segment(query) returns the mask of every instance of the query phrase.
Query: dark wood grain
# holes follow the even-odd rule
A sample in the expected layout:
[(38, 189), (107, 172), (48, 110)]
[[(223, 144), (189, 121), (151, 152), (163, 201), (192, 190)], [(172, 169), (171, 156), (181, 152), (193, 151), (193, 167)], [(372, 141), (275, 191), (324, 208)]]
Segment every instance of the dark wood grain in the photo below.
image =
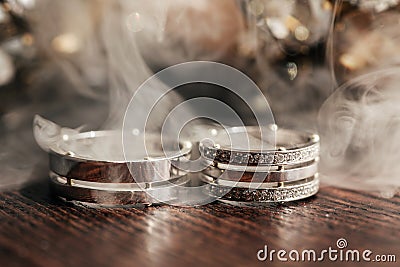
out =
[[(257, 251), (267, 245), (273, 249), (323, 249), (330, 246), (335, 247), (336, 240), (341, 237), (346, 238), (350, 248), (369, 249), (378, 254), (397, 254), (397, 263), (380, 264), (376, 263), (340, 263), (340, 266), (397, 266), (400, 259), (400, 197), (385, 199), (364, 193), (323, 186), (317, 196), (307, 200), (284, 204), (269, 205), (261, 208), (251, 208), (237, 207), (216, 203), (200, 207), (186, 208), (167, 206), (159, 206), (143, 208), (104, 208), (98, 209), (73, 205), (53, 198), (49, 193), (46, 180), (17, 191), (4, 192), (0, 194), (0, 266), (249, 266), (256, 265), (263, 266), (292, 265), (311, 266), (306, 262), (295, 263), (269, 262), (259, 262), (256, 257)], [(324, 261), (321, 266), (331, 265), (336, 267), (338, 263)]]

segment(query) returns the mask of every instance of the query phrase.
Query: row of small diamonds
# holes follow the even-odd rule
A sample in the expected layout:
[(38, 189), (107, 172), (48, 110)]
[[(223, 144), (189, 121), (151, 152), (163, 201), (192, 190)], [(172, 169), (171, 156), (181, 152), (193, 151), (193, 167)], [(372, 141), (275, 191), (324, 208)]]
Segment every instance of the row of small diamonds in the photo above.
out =
[(259, 153), (237, 152), (232, 152), (219, 149), (215, 148), (205, 148), (203, 151), (203, 156), (207, 158), (221, 163), (241, 164), (291, 164), (300, 163), (305, 161), (309, 161), (315, 159), (319, 154), (319, 144), (314, 144), (312, 146), (294, 151), (279, 151), (267, 153)]
[[(248, 201), (257, 202), (275, 202), (295, 200), (305, 198), (315, 194), (319, 188), (319, 181), (314, 181), (316, 182), (294, 188), (284, 189), (286, 188), (272, 189), (266, 189), (252, 190), (240, 188), (232, 188), (232, 190), (223, 197), (224, 199), (237, 201), (241, 201), (250, 202)], [(218, 187), (213, 188), (218, 190)]]

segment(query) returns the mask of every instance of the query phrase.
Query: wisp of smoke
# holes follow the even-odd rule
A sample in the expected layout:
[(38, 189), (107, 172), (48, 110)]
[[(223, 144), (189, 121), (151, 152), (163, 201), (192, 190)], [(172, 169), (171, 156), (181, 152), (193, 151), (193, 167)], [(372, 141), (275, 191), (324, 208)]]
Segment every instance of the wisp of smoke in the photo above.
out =
[[(32, 27), (35, 43), (41, 53), (62, 70), (71, 85), (70, 91), (75, 91), (83, 98), (91, 98), (95, 102), (103, 101), (103, 109), (100, 113), (98, 103), (93, 112), (101, 114), (107, 109), (109, 116), (103, 118), (104, 122), (100, 129), (107, 130), (120, 130), (126, 108), (133, 94), (143, 82), (153, 74), (143, 56), (152, 64), (158, 63), (158, 67), (164, 67), (176, 63), (197, 59), (216, 60), (231, 50), (236, 41), (235, 37), (241, 32), (243, 25), (242, 18), (234, 0), (220, 0), (217, 5), (212, 0), (186, 1), (180, 0), (144, 1), (117, 0), (113, 1), (103, 0), (37, 0), (34, 7), (25, 14)], [(90, 112), (90, 107), (82, 109), (82, 103), (76, 103), (76, 107), (69, 105), (65, 107), (65, 99), (61, 89), (67, 89), (63, 82), (63, 86), (54, 84), (57, 88), (52, 96), (55, 102), (47, 109), (49, 103), (39, 101), (29, 108), (30, 113), (26, 113), (24, 120), (31, 120), (34, 113), (39, 112), (58, 122), (62, 121), (64, 126), (69, 126), (76, 121), (74, 117), (81, 112)], [(33, 157), (30, 147), (34, 146), (32, 137), (26, 139), (30, 146), (20, 147), (25, 151), (30, 151), (24, 160), (30, 164), (17, 164), (13, 161), (19, 145), (2, 147), (0, 152), (0, 162), (6, 162), (7, 168), (0, 173), (2, 177), (20, 177), (21, 183), (28, 181), (38, 160), (43, 161), (44, 157)], [(37, 115), (34, 120), (34, 137), (43, 150), (48, 151), (50, 146), (58, 142), (64, 143), (63, 139), (80, 131), (61, 126)], [(164, 116), (181, 100), (177, 94), (172, 93), (167, 95), (157, 107), (156, 116), (152, 116), (147, 127), (153, 130), (160, 130)], [(161, 82), (154, 82), (152, 90), (148, 90), (148, 95), (157, 95), (166, 86)], [(103, 158), (115, 156), (108, 145), (103, 144), (102, 151), (95, 152)], [(0, 187), (8, 187), (8, 180), (1, 178)], [(54, 64), (47, 64), (47, 68), (54, 69)], [(141, 103), (148, 101), (145, 93)], [(37, 75), (42, 81), (47, 75)], [(84, 114), (82, 118), (96, 117)], [(37, 94), (48, 93), (37, 90)], [(142, 117), (149, 114), (135, 114)], [(55, 106), (58, 112), (53, 112)]]
[(384, 196), (390, 197), (399, 191), (400, 185), (400, 156), (398, 152), (400, 148), (400, 93), (399, 87), (400, 81), (400, 68), (392, 68), (371, 73), (355, 79), (343, 85), (333, 93), (321, 108), (319, 116), (319, 124), (322, 146), (321, 150), (322, 172), (325, 176), (324, 181), (332, 185), (355, 189), (379, 192)]

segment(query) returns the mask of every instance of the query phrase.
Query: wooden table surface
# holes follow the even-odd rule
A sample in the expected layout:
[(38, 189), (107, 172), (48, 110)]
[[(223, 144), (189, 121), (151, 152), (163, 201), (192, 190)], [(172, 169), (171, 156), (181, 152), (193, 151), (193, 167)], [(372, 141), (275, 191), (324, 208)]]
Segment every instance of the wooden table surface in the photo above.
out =
[[(329, 247), (336, 248), (336, 239), (345, 238), (348, 243), (348, 249), (371, 250), (374, 254), (394, 254), (397, 258), (397, 263), (340, 262), (340, 266), (399, 266), (400, 256), (400, 196), (384, 199), (365, 193), (323, 186), (318, 196), (305, 200), (291, 203), (271, 205), (260, 208), (250, 208), (236, 207), (220, 203), (215, 203), (200, 207), (186, 208), (167, 206), (161, 206), (142, 208), (104, 208), (98, 209), (73, 205), (51, 197), (46, 180), (40, 180), (22, 189), (0, 193), (0, 266), (178, 266), (295, 266), (310, 266), (310, 262), (280, 262), (275, 258), (273, 262), (259, 262), (256, 253), (266, 245), (271, 249), (299, 250), (308, 249), (323, 250)], [(337, 266), (338, 262), (326, 261), (312, 264)]]

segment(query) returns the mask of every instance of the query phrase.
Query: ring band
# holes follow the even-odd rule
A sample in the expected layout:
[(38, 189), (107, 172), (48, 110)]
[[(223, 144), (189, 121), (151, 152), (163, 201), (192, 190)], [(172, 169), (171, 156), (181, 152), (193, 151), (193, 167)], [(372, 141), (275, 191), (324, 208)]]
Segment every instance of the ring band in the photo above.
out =
[[(207, 144), (206, 142), (201, 142), (200, 147), (203, 157), (208, 160), (212, 161), (217, 164), (217, 167), (226, 169), (232, 166), (275, 166), (292, 165), (304, 163), (312, 161), (319, 156), (319, 136), (315, 134), (311, 134), (292, 130), (280, 129), (275, 131), (277, 144), (275, 145), (280, 149), (264, 150), (255, 150), (247, 151), (224, 148), (218, 144), (214, 145)], [(260, 133), (260, 127), (249, 126), (247, 127), (234, 127), (227, 131), (229, 134), (234, 133), (247, 133), (250, 135)], [(295, 144), (293, 146), (293, 140), (297, 140)]]
[(288, 182), (300, 180), (310, 177), (314, 176), (318, 171), (318, 162), (314, 162), (308, 165), (296, 167), (290, 169), (276, 170), (272, 170), (268, 172), (244, 172), (220, 169), (215, 167), (209, 167), (203, 171), (203, 173), (222, 183), (225, 181), (233, 183), (244, 182), (260, 183), (283, 182)]
[[(80, 180), (89, 182), (110, 183), (122, 183), (151, 182), (164, 181), (176, 178), (176, 176), (182, 175), (183, 171), (179, 170), (176, 166), (181, 161), (185, 161), (191, 152), (191, 145), (188, 141), (181, 144), (181, 150), (171, 157), (148, 157), (132, 160), (116, 160), (114, 161), (93, 159), (88, 157), (78, 155), (77, 153), (69, 151), (57, 145), (52, 147), (49, 153), (50, 165), (50, 170), (60, 176), (70, 179)], [(69, 141), (85, 142), (92, 141), (97, 138), (102, 138), (115, 136), (119, 132), (113, 131), (98, 131), (94, 132), (88, 132), (75, 135), (69, 138)], [(147, 134), (145, 137), (156, 138), (156, 136)], [(158, 142), (150, 142), (154, 145)]]
[(287, 183), (280, 187), (271, 188), (263, 189), (253, 189), (241, 187), (226, 187), (213, 183), (209, 183), (210, 187), (210, 194), (220, 196), (225, 195), (219, 199), (224, 200), (239, 202), (254, 202), (258, 203), (267, 202), (285, 202), (298, 200), (306, 198), (316, 194), (319, 189), (319, 180), (318, 175), (314, 175), (316, 176), (299, 181), (291, 183)]

